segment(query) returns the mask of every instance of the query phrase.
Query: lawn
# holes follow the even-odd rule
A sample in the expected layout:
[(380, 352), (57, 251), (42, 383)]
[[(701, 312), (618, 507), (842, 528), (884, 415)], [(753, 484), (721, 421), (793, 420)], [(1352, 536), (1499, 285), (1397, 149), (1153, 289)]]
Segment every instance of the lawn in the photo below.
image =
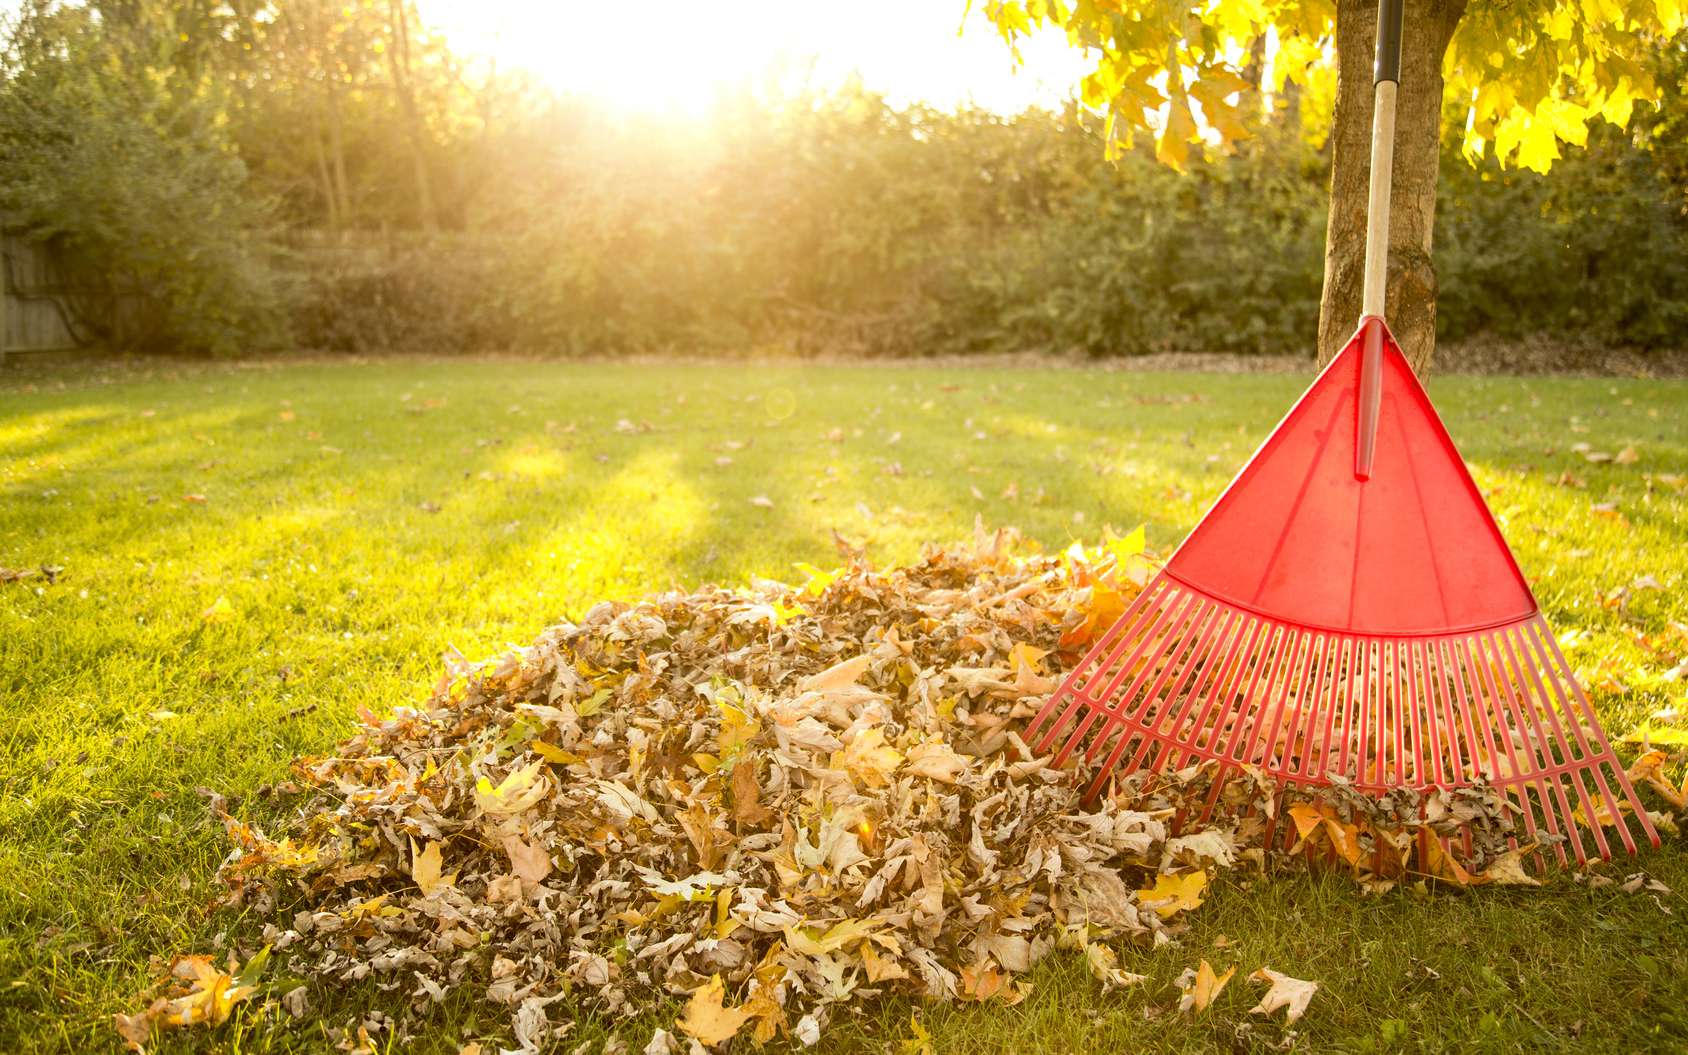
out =
[[(149, 957), (253, 943), (252, 921), (207, 909), (226, 844), (199, 788), (226, 793), (238, 814), (273, 817), (258, 789), (283, 778), (294, 755), (325, 750), (348, 732), (356, 712), (417, 700), (434, 681), (444, 649), (480, 657), (593, 604), (680, 584), (791, 576), (794, 561), (834, 564), (833, 529), (887, 563), (985, 524), (1013, 523), (1047, 548), (1146, 522), (1151, 547), (1167, 552), (1186, 533), (1307, 379), (1065, 370), (399, 361), (142, 367), (93, 362), (0, 371), (0, 568), (63, 566), (57, 577), (0, 583), (0, 1051), (115, 1051), (112, 1012), (132, 1009), (156, 970)], [(899, 1051), (919, 1023), (938, 1052), (1266, 1050), (1287, 1040), (1283, 1025), (1245, 1013), (1259, 993), (1238, 979), (1202, 1019), (1179, 1020), (1171, 978), (1200, 959), (1272, 968), (1325, 985), (1292, 1039), (1303, 1050), (1683, 1050), (1688, 1038), (1688, 849), (1668, 836), (1665, 848), (1605, 869), (1618, 878), (1643, 867), (1676, 891), (1658, 896), (1558, 879), (1541, 891), (1403, 891), (1366, 899), (1339, 876), (1234, 874), (1223, 882), (1182, 945), (1126, 957), (1151, 983), (1128, 994), (1103, 995), (1070, 955), (1046, 961), (1022, 1005), (965, 1009), (889, 1000), (829, 1033), (826, 1051)], [(1685, 691), (1663, 675), (1688, 653), (1688, 382), (1443, 377), (1430, 388), (1614, 738), (1637, 730)], [(168, 1036), (157, 1051), (331, 1051), (318, 1019), (295, 1023), (256, 1006), (220, 1030)], [(454, 1053), (469, 1039), (500, 1040), (501, 1011), (453, 1004), (417, 1051)], [(316, 997), (332, 1026), (388, 1003), (356, 987)], [(634, 1052), (649, 1038), (648, 1021), (618, 1026)], [(587, 1018), (562, 1050), (600, 1033)]]

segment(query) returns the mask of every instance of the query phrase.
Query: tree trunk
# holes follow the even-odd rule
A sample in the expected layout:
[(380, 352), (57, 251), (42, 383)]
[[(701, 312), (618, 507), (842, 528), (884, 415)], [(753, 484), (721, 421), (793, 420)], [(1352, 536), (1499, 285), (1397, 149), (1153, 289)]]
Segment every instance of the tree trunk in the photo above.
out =
[[(1436, 280), (1431, 255), (1435, 211), (1443, 85), (1441, 66), (1446, 49), (1466, 6), (1466, 0), (1423, 0), (1407, 8), (1403, 31), (1392, 190), (1386, 313), (1390, 326), (1414, 370), (1423, 375), (1434, 352)], [(1338, 0), (1337, 28), (1338, 86), (1331, 143), (1332, 167), (1324, 281), (1319, 324), (1320, 365), (1340, 351), (1357, 326), (1361, 306), (1373, 104), (1373, 64), (1377, 15), (1377, 0)]]
[(426, 136), (416, 103), (411, 76), (409, 27), (406, 7), (411, 0), (388, 0), (394, 46), (389, 51), (390, 70), (401, 106), (412, 156), (413, 170), (416, 187), (418, 217), (423, 230), (433, 232), (437, 226), (426, 154)]

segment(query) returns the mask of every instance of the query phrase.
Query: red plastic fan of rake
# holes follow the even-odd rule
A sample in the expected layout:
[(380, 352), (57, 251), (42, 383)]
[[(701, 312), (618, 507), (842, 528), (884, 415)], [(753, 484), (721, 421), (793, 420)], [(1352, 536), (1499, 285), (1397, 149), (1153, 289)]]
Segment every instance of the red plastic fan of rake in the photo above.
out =
[(1367, 317), (1346, 347), (1308, 389), (1164, 567), (1062, 683), (1028, 728), (1028, 739), (1041, 754), (1060, 744), (1056, 765), (1082, 755), (1100, 768), (1088, 792), (1094, 798), (1117, 770), (1176, 769), (1206, 759), (1228, 768), (1251, 763), (1286, 783), (1320, 786), (1338, 773), (1363, 791), (1450, 789), (1486, 779), (1518, 807), (1527, 838), (1557, 834), (1556, 857), (1612, 854), (1604, 827), (1615, 827), (1626, 851), (1637, 847), (1622, 813), (1627, 808), (1655, 846), (1656, 834), (1457, 450), (1382, 319)]

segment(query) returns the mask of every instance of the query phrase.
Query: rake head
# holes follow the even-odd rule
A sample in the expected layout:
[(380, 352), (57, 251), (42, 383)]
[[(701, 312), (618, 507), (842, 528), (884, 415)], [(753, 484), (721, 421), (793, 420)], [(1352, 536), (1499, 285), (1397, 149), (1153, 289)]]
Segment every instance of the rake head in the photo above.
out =
[(1552, 843), (1559, 862), (1612, 855), (1605, 828), (1615, 828), (1625, 850), (1637, 848), (1624, 816), (1628, 811), (1655, 846), (1659, 839), (1456, 449), (1381, 320), (1369, 317), (1349, 345), (1316, 380), (1158, 575), (1070, 673), (1031, 724), (1026, 740), (1061, 764), (1081, 759), (1099, 768), (1088, 793), (1098, 795), (1117, 771), (1177, 769), (1207, 759), (1220, 764), (1209, 802), (1216, 800), (1227, 770), (1253, 766), (1284, 784), (1318, 786), (1340, 779), (1367, 793), (1492, 785), (1517, 808), (1526, 838)]

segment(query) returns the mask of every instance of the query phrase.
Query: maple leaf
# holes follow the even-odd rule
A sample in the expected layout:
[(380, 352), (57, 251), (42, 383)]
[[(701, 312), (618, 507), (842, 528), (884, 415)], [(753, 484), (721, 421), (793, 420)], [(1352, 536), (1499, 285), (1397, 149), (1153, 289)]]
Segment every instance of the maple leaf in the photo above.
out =
[(418, 852), (415, 840), (411, 838), (410, 845), (412, 856), (411, 876), (425, 898), (438, 890), (452, 886), (455, 882), (456, 875), (442, 876), (443, 860), (441, 843), (431, 841), (427, 842), (425, 848)]
[(966, 768), (966, 759), (941, 740), (928, 740), (911, 747), (906, 757), (904, 772), (912, 775), (924, 777), (952, 785)]
[(539, 884), (550, 874), (553, 866), (551, 858), (542, 845), (528, 843), (516, 835), (511, 834), (504, 837), (502, 845), (511, 863), (512, 873), (528, 884)]
[(908, 973), (893, 956), (883, 955), (876, 950), (872, 941), (862, 942), (859, 951), (870, 983), (876, 983), (887, 980), (902, 979), (909, 977)]
[(1202, 959), (1198, 969), (1186, 969), (1176, 982), (1182, 991), (1179, 1006), (1180, 1012), (1204, 1012), (1220, 994), (1237, 969), (1234, 965), (1221, 974), (1216, 974), (1206, 959)]
[(1524, 863), (1525, 857), (1535, 849), (1534, 844), (1510, 849), (1496, 858), (1477, 878), (1479, 882), (1503, 885), (1542, 886), (1541, 881), (1529, 875), (1525, 870)]
[(544, 797), (548, 789), (548, 783), (542, 774), (546, 761), (542, 758), (511, 773), (495, 788), (485, 776), (477, 780), (474, 793), (476, 803), (485, 813), (504, 816), (518, 814), (533, 806)]
[(679, 1029), (707, 1047), (715, 1047), (734, 1037), (753, 1013), (744, 1007), (729, 1009), (724, 1006), (724, 985), (720, 974), (715, 974), (704, 985), (693, 991), (682, 1016), (677, 1023)]
[(1249, 979), (1268, 984), (1270, 988), (1257, 1005), (1249, 1011), (1253, 1014), (1269, 1015), (1279, 1009), (1286, 1009), (1286, 1024), (1293, 1024), (1303, 1015), (1312, 997), (1319, 987), (1319, 983), (1297, 979), (1268, 968), (1263, 967), (1249, 975)]
[(856, 733), (840, 756), (835, 756), (834, 764), (842, 766), (861, 785), (871, 788), (885, 787), (904, 758), (903, 754), (884, 743), (884, 729), (876, 726)]
[(1144, 907), (1151, 908), (1163, 919), (1171, 918), (1179, 912), (1198, 908), (1203, 902), (1202, 894), (1208, 884), (1209, 878), (1206, 870), (1198, 869), (1190, 872), (1158, 875), (1154, 886), (1137, 891), (1139, 901)]

